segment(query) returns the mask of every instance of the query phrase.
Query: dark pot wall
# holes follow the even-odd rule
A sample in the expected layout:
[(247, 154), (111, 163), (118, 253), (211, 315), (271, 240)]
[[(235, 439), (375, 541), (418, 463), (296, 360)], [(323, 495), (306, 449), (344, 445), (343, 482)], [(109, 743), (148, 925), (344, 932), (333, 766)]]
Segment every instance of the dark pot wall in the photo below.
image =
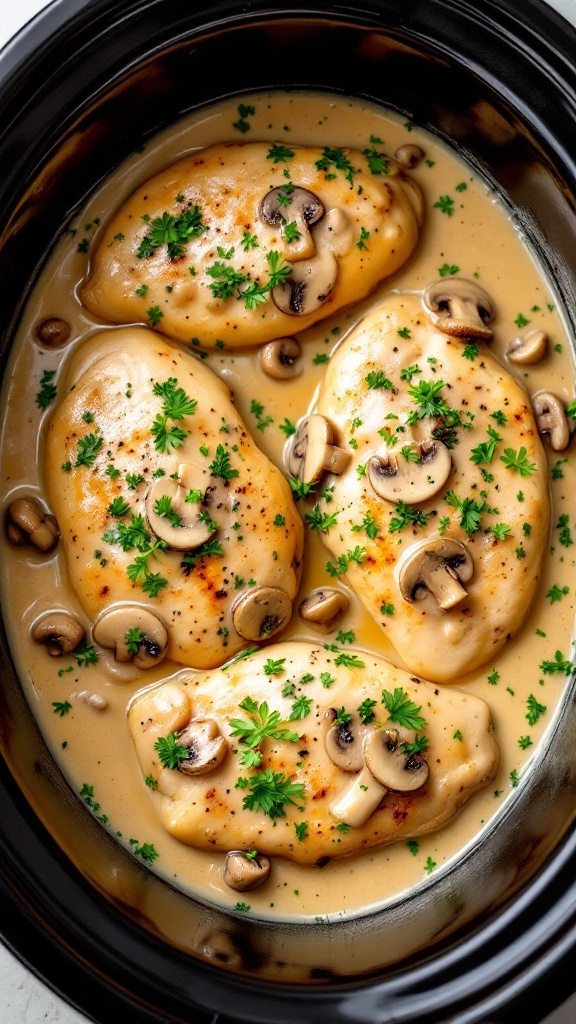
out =
[[(573, 255), (576, 221), (574, 32), (538, 0), (501, 0), (386, 0), (339, 4), (323, 2), (291, 8), (265, 2), (189, 4), (167, 0), (58, 0), (0, 55), (0, 145), (4, 172), (0, 184), (0, 272), (3, 300), (2, 357), (5, 361), (25, 291), (51, 244), (87, 192), (146, 137), (194, 107), (223, 96), (282, 86), (330, 89), (386, 102), (439, 134), (455, 140), (470, 159), (482, 167), (517, 210), (545, 262), (558, 281), (568, 315), (576, 319)], [(519, 863), (510, 888), (470, 926), (440, 939), (435, 947), (401, 968), (390, 966), (377, 922), (325, 929), (321, 972), (301, 979), (312, 988), (276, 987), (262, 980), (259, 950), (279, 945), (263, 926), (231, 926), (222, 914), (197, 907), (190, 914), (191, 931), (208, 917), (228, 934), (229, 961), (218, 966), (182, 953), (153, 933), (149, 923), (97, 892), (61, 849), (79, 849), (61, 839), (72, 824), (91, 842), (102, 832), (69, 792), (38, 736), (16, 682), (7, 648), (3, 643), (0, 743), (6, 759), (0, 766), (0, 927), (5, 939), (34, 970), (96, 1020), (106, 1022), (122, 1013), (134, 1024), (174, 1020), (213, 1021), (215, 1012), (250, 1022), (408, 1022), (435, 1024), (457, 1013), (459, 1021), (536, 1022), (571, 993), (574, 982), (567, 967), (576, 954), (576, 834), (567, 827), (573, 810), (574, 772), (563, 786), (535, 785), (525, 797), (524, 814), (537, 807), (542, 826), (527, 867)], [(350, 942), (382, 949), (379, 969), (371, 956), (357, 979), (340, 981), (339, 968)], [(544, 768), (555, 773), (576, 747), (576, 724), (568, 700), (564, 726)], [(508, 844), (515, 827), (511, 821), (508, 837), (479, 853), (480, 873), (517, 854)], [(410, 908), (411, 914), (434, 912), (433, 896)], [(304, 929), (289, 939), (293, 945), (307, 942)], [(110, 840), (110, 858), (123, 857)]]

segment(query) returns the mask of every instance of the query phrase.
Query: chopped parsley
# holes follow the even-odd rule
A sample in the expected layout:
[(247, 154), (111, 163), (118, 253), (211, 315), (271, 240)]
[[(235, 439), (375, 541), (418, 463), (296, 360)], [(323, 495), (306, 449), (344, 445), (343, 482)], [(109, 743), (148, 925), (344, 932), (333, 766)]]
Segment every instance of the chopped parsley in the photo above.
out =
[(289, 804), (295, 806), (301, 811), (300, 801), (304, 798), (304, 785), (300, 783), (294, 783), (283, 773), (275, 773), (272, 769), (268, 768), (248, 778), (242, 777), (238, 778), (235, 784), (237, 788), (250, 791), (243, 797), (243, 808), (250, 810), (260, 810), (273, 820), (286, 816), (285, 805)]
[(546, 674), (561, 673), (567, 676), (571, 674), (574, 667), (571, 661), (564, 658), (561, 650), (556, 650), (553, 660), (544, 660), (540, 663), (539, 667), (542, 672)]
[(226, 481), (235, 478), (239, 476), (239, 471), (230, 466), (230, 453), (220, 443), (217, 447), (215, 457), (209, 468), (212, 476), (220, 478)]
[(527, 458), (527, 452), (526, 448), (522, 446), (517, 453), (513, 448), (505, 448), (504, 455), (500, 456), (500, 461), (502, 461), (507, 468), (519, 472), (522, 477), (527, 477), (536, 471), (536, 464), (531, 462)]
[(79, 439), (77, 443), (78, 451), (76, 459), (73, 465), (76, 468), (82, 466), (89, 466), (93, 464), (103, 444), (103, 438), (99, 433), (95, 432)]
[(157, 414), (151, 429), (156, 450), (168, 454), (182, 445), (190, 431), (174, 425), (168, 425), (168, 420), (180, 421), (186, 416), (194, 414), (197, 405), (197, 401), (188, 397), (182, 388), (177, 387), (178, 382), (176, 378), (168, 378), (164, 383), (156, 382), (153, 387), (154, 395), (163, 399), (162, 414)]
[(58, 701), (52, 701), (52, 706), (56, 715), (57, 713), (60, 717), (64, 717), (71, 709), (73, 705), (67, 700), (62, 702)]
[(337, 170), (341, 171), (352, 187), (354, 182), (354, 169), (345, 154), (343, 148), (336, 148), (324, 147), (321, 158), (316, 161), (315, 165), (319, 171), (324, 171), (327, 179), (334, 179), (337, 175), (329, 169), (333, 167)]
[(57, 388), (52, 382), (57, 370), (45, 370), (40, 381), (40, 389), (36, 396), (36, 402), (39, 408), (43, 410), (47, 408), (49, 404), (53, 401), (57, 394)]
[(267, 159), (272, 160), (274, 164), (281, 162), (287, 162), (294, 157), (294, 152), (290, 147), (279, 144), (273, 144), (270, 148), (267, 154)]
[(377, 701), (371, 698), (367, 698), (358, 706), (357, 710), (363, 723), (368, 724), (375, 719), (375, 714), (373, 710), (373, 707), (377, 706)]
[(389, 533), (399, 532), (411, 525), (424, 526), (429, 519), (437, 514), (436, 509), (426, 513), (406, 504), (400, 500), (396, 505), (389, 523)]
[(401, 687), (396, 687), (393, 693), (385, 689), (382, 692), (382, 703), (386, 706), (390, 720), (406, 728), (411, 729), (417, 732), (426, 724), (424, 718), (420, 716), (421, 706), (417, 706), (407, 695)]
[(469, 537), (470, 536), (481, 529), (481, 516), (486, 508), (486, 502), (473, 499), (468, 497), (463, 499), (458, 498), (454, 492), (450, 489), (445, 496), (446, 503), (456, 509), (460, 515), (460, 525)]
[(397, 391), (392, 381), (388, 378), (386, 376), (382, 370), (370, 371), (365, 378), (367, 384), (369, 389), (382, 389), (394, 393)]
[(448, 195), (441, 195), (437, 201), (433, 205), (434, 208), (438, 208), (443, 213), (450, 217), (454, 212), (454, 200)]
[(533, 726), (546, 711), (546, 706), (539, 703), (533, 694), (529, 694), (526, 704), (527, 708), (527, 712), (525, 716), (530, 726)]
[(136, 254), (138, 259), (143, 259), (149, 257), (159, 248), (166, 244), (169, 260), (176, 260), (184, 254), (185, 244), (192, 238), (198, 237), (209, 228), (202, 220), (202, 212), (200, 207), (196, 205), (177, 217), (165, 212), (150, 222), (148, 232), (141, 241)]
[(154, 748), (158, 753), (160, 762), (164, 768), (171, 769), (177, 769), (181, 761), (188, 758), (189, 754), (188, 748), (179, 743), (178, 735), (174, 732), (164, 737), (159, 737), (154, 744)]

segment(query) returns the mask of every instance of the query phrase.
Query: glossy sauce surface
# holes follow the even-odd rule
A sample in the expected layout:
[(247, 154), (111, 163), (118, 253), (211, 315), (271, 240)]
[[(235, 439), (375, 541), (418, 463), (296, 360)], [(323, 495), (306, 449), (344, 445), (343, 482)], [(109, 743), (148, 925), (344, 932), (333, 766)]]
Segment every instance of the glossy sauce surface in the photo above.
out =
[[(496, 308), (491, 351), (530, 392), (550, 388), (568, 405), (574, 395), (572, 356), (555, 294), (498, 197), (472, 168), (436, 139), (390, 112), (337, 97), (297, 94), (247, 96), (245, 103), (255, 110), (245, 118), (248, 138), (306, 145), (368, 147), (374, 138), (389, 156), (406, 143), (422, 146), (424, 159), (412, 172), (425, 195), (426, 217), (416, 251), (405, 266), (360, 304), (301, 333), (303, 374), (291, 381), (273, 381), (261, 371), (257, 352), (210, 352), (205, 363), (232, 388), (237, 409), (267, 457), (284, 470), (285, 420), (294, 424), (312, 407), (330, 355), (361, 316), (391, 290), (420, 291), (442, 274), (475, 278), (492, 297)], [(520, 634), (491, 661), (457, 684), (489, 701), (501, 757), (499, 773), (491, 786), (474, 797), (449, 826), (409, 847), (403, 842), (319, 868), (305, 868), (277, 859), (269, 882), (246, 899), (252, 915), (313, 920), (359, 912), (391, 900), (460, 855), (513, 795), (554, 721), (555, 710), (567, 679), (562, 663), (571, 656), (576, 580), (572, 541), (575, 524), (569, 500), (576, 484), (573, 451), (553, 452), (543, 440), (549, 461), (552, 511), (550, 544), (537, 597)], [(145, 844), (152, 844), (159, 855), (151, 867), (174, 885), (220, 905), (234, 907), (238, 897), (221, 882), (222, 857), (188, 848), (169, 836), (159, 822), (140, 771), (127, 729), (126, 710), (135, 693), (181, 669), (167, 662), (147, 673), (120, 670), (106, 657), (94, 665), (78, 666), (74, 657), (52, 658), (28, 636), (31, 625), (43, 611), (62, 606), (83, 616), (68, 580), (62, 548), (46, 557), (29, 548), (13, 548), (3, 539), (2, 601), (12, 650), (25, 693), (49, 746), (74, 791), (81, 794), (110, 831), (137, 856)], [(44, 429), (53, 405), (42, 415), (36, 401), (44, 371), (55, 371), (55, 386), (82, 342), (103, 325), (79, 303), (78, 293), (87, 271), (86, 249), (122, 201), (142, 182), (191, 149), (238, 138), (238, 104), (227, 104), (196, 114), (135, 154), (94, 194), (57, 245), (30, 298), (16, 339), (3, 397), (2, 481), (5, 505), (20, 495), (45, 496)], [(383, 656), (402, 667), (385, 635), (341, 580), (350, 598), (350, 610), (337, 628), (355, 633), (351, 647)], [(536, 366), (514, 367), (504, 357), (509, 341), (530, 328), (542, 328), (549, 337), (548, 355)], [(324, 569), (329, 556), (317, 533), (306, 530), (303, 580), (294, 606), (315, 587), (334, 584)], [(57, 315), (73, 327), (68, 345), (52, 351), (37, 344), (34, 328), (45, 319)], [(297, 615), (279, 639), (319, 640)], [(312, 509), (313, 498), (299, 503), (302, 516)], [(101, 710), (88, 699), (91, 693), (105, 699)], [(66, 702), (73, 707), (62, 716), (55, 705)]]

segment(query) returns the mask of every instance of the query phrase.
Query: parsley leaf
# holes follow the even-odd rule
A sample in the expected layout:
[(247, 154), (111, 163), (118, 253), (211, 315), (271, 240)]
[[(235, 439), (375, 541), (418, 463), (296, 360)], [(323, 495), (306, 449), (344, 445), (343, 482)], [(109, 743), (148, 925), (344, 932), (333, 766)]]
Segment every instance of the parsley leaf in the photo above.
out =
[(243, 808), (251, 810), (259, 809), (273, 820), (287, 815), (284, 809), (286, 804), (296, 805), (300, 811), (304, 809), (298, 805), (304, 796), (304, 785), (300, 783), (294, 783), (283, 773), (276, 773), (269, 768), (249, 778), (240, 777), (236, 783), (236, 788), (247, 789), (251, 791), (243, 798)]
[(511, 448), (504, 449), (504, 455), (500, 456), (500, 460), (508, 468), (519, 472), (522, 477), (527, 477), (536, 471), (536, 463), (530, 462), (527, 458), (527, 450), (523, 445), (518, 452)]
[(57, 395), (57, 389), (55, 385), (51, 383), (53, 378), (56, 374), (56, 370), (45, 370), (40, 381), (40, 389), (36, 396), (36, 403), (41, 410), (45, 410)]
[(103, 437), (97, 432), (85, 436), (77, 441), (78, 452), (76, 460), (74, 464), (74, 468), (81, 466), (89, 466), (93, 464), (103, 443)]
[(547, 674), (562, 673), (567, 676), (571, 674), (574, 668), (573, 664), (570, 660), (564, 659), (562, 652), (558, 649), (555, 653), (554, 660), (544, 660), (540, 663), (539, 667), (542, 672)]
[(450, 490), (445, 496), (447, 504), (457, 509), (460, 515), (460, 525), (469, 537), (470, 536), (481, 529), (481, 516), (486, 507), (486, 502), (473, 499), (468, 497), (463, 499), (458, 498), (454, 491)]
[(136, 254), (138, 259), (143, 259), (149, 257), (159, 248), (165, 244), (169, 259), (174, 260), (184, 255), (184, 246), (189, 239), (199, 237), (204, 231), (208, 230), (208, 226), (202, 222), (202, 212), (200, 207), (196, 205), (179, 216), (175, 217), (167, 212), (151, 221), (148, 232), (141, 241)]
[(325, 172), (327, 180), (337, 176), (329, 170), (332, 165), (338, 170), (342, 171), (352, 187), (354, 182), (354, 169), (345, 154), (343, 148), (336, 148), (324, 147), (322, 157), (314, 163), (317, 169)]
[(238, 706), (249, 714), (248, 721), (241, 719), (233, 719), (229, 722), (232, 727), (231, 736), (239, 739), (240, 742), (251, 748), (258, 747), (266, 737), (280, 741), (297, 742), (300, 736), (282, 725), (282, 718), (280, 712), (270, 710), (267, 702), (263, 702), (258, 705), (251, 697), (246, 697)]
[(389, 523), (389, 533), (398, 532), (411, 525), (424, 526), (429, 519), (437, 514), (436, 509), (426, 513), (408, 505), (400, 500), (396, 505)]
[(176, 769), (181, 761), (188, 758), (189, 750), (179, 742), (177, 733), (171, 733), (164, 737), (159, 737), (154, 744), (154, 749), (158, 752), (160, 761), (164, 768), (171, 769)]
[(220, 478), (226, 481), (238, 477), (240, 472), (236, 469), (230, 467), (230, 453), (220, 443), (217, 447), (215, 457), (209, 468), (212, 476)]
[(387, 709), (390, 720), (406, 728), (418, 731), (425, 725), (425, 719), (420, 716), (421, 706), (417, 706), (407, 695), (401, 687), (396, 687), (393, 693), (384, 689), (382, 692), (382, 702)]

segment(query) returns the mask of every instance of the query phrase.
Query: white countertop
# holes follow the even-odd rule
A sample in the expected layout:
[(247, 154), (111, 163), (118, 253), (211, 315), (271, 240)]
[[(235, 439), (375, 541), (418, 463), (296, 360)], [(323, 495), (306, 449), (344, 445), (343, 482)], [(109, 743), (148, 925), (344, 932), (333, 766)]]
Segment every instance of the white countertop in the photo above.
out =
[[(0, 1024), (80, 1024), (86, 1024), (87, 1018), (58, 997), (24, 967), (0, 944)], [(30, 19), (52, 0), (3, 0), (0, 30), (0, 46), (13, 35)], [(549, 1016), (543, 1024), (573, 1024), (576, 1020), (576, 994), (562, 1007)], [(576, 25), (576, 0), (548, 0), (549, 4), (570, 21)], [(518, 0), (519, 9), (522, 5), (522, 0)]]

